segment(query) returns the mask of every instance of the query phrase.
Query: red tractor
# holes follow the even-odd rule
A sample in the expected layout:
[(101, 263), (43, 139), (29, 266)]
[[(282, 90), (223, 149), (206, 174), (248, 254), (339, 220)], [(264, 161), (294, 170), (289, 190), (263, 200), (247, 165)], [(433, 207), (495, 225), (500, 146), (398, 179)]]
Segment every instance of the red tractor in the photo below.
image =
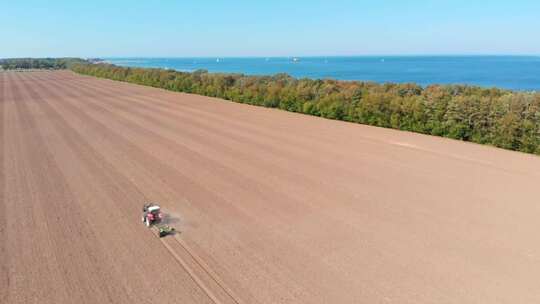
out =
[(157, 204), (150, 203), (143, 205), (143, 214), (142, 219), (143, 223), (145, 223), (147, 227), (160, 223), (163, 217), (160, 208)]

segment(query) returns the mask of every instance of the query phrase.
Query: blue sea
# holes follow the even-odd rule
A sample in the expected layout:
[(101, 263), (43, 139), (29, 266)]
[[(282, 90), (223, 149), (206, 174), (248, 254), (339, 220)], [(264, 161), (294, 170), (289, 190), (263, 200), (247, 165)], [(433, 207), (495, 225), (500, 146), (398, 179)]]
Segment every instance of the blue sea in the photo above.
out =
[(164, 68), (182, 71), (193, 71), (204, 68), (210, 72), (240, 73), (254, 75), (271, 75), (279, 73), (286, 73), (292, 76), (300, 78), (354, 80), (382, 82), (396, 82), (400, 83), (413, 82), (421, 85), (438, 84), (464, 84), (529, 91), (540, 91), (540, 56), (357, 56), (353, 57), (284, 57), (208, 58), (105, 58), (108, 62), (122, 66)]

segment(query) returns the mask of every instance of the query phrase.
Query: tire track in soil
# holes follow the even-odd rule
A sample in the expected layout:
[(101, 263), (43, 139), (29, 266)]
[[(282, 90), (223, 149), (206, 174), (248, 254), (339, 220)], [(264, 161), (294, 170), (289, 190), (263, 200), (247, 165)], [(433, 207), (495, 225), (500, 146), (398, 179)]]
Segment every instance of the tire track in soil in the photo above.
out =
[(194, 252), (183, 240), (176, 235), (173, 236), (175, 240), (189, 255), (202, 270), (212, 278), (215, 282), (230, 298), (234, 300), (234, 303), (238, 304), (242, 303), (237, 295), (234, 295), (234, 292), (229, 288), (226, 285), (220, 278), (218, 274), (217, 274), (197, 255)]
[[(225, 302), (219, 299), (211, 288), (204, 281), (202, 272), (206, 272), (208, 274), (205, 269), (199, 269), (199, 274), (194, 270), (197, 266), (201, 266), (195, 263), (186, 261), (189, 259), (181, 257), (181, 250), (175, 250), (167, 240), (160, 239), (160, 241), (173, 257), (179, 264), (189, 275), (193, 280), (206, 294), (215, 304), (222, 304)], [(219, 288), (220, 288), (229, 296), (233, 303), (240, 303), (229, 294), (225, 292), (227, 291), (223, 287), (218, 284)], [(210, 275), (208, 279), (217, 283), (216, 279)], [(224, 301), (229, 302), (228, 299)], [(183, 248), (181, 249), (188, 250)]]

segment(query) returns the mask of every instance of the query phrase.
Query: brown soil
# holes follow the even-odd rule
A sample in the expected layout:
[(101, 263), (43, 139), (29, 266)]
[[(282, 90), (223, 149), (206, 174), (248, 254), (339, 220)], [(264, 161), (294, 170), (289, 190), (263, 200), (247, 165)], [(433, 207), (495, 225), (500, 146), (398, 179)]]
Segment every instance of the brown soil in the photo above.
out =
[[(0, 182), (0, 299), (6, 303), (536, 303), (540, 302), (540, 202), (540, 157), (440, 138), (340, 122), (191, 95), (76, 75), (66, 72), (0, 72)], [(161, 240), (140, 222), (140, 207), (146, 200), (159, 202), (170, 215), (168, 221), (181, 232)]]

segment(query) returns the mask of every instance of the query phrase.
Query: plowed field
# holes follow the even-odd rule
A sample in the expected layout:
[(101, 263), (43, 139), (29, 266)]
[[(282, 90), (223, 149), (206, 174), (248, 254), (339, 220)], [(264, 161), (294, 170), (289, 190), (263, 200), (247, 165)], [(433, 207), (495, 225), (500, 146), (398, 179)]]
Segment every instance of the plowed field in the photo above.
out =
[[(66, 72), (0, 72), (0, 184), (0, 303), (461, 303), (540, 303), (540, 157), (441, 138), (329, 120), (209, 98), (82, 76)], [(141, 205), (146, 201), (158, 202), (168, 215), (168, 222), (180, 232), (160, 240), (141, 223)]]

